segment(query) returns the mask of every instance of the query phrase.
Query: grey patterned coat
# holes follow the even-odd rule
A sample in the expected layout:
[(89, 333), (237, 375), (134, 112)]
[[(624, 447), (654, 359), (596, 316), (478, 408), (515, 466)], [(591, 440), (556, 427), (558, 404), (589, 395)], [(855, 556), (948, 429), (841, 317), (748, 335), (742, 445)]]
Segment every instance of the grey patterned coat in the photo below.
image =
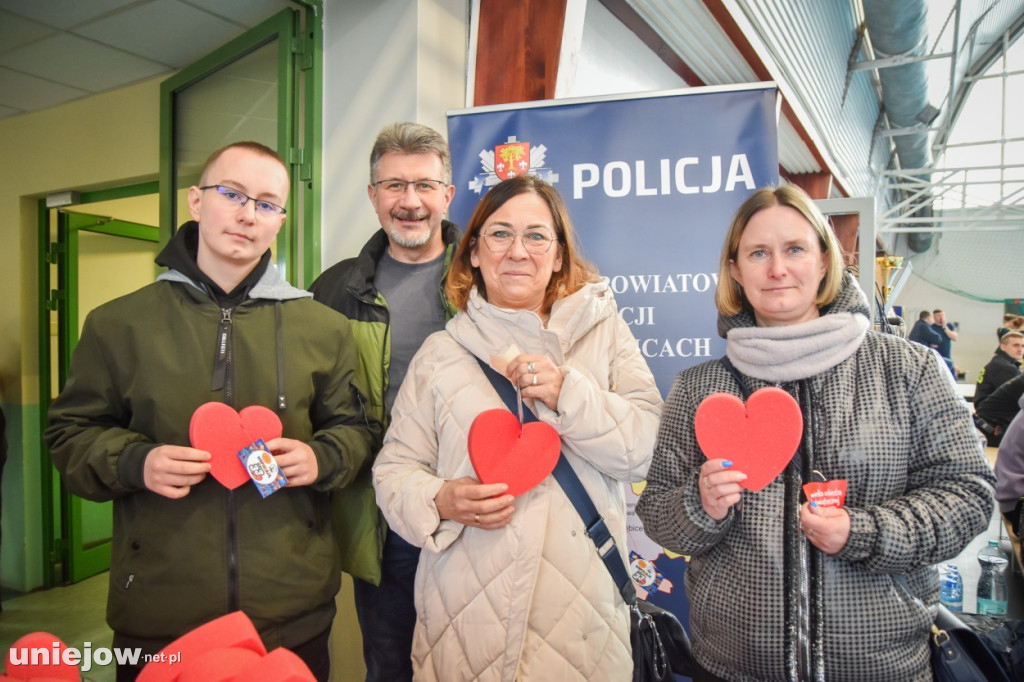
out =
[[(901, 573), (925, 605), (937, 602), (938, 580), (933, 565), (954, 556), (989, 523), (992, 511), (994, 479), (966, 404), (957, 394), (950, 374), (934, 351), (889, 335), (869, 331), (859, 349), (846, 360), (817, 376), (780, 386), (804, 405), (806, 457), (827, 478), (849, 481), (845, 507), (852, 521), (848, 544), (836, 555), (824, 555), (801, 539), (796, 513), (784, 510), (785, 473), (758, 493), (745, 492), (741, 514), (734, 509), (718, 523), (702, 509), (698, 487), (698, 470), (705, 458), (695, 439), (693, 421), (696, 408), (707, 395), (720, 391), (741, 395), (735, 380), (717, 359), (685, 370), (677, 376), (667, 402), (646, 487), (636, 509), (649, 536), (669, 550), (692, 556), (684, 578), (690, 603), (694, 655), (704, 668), (726, 680), (786, 680), (792, 675), (784, 652), (793, 650), (795, 630), (786, 620), (782, 547), (800, 537), (801, 551), (819, 555), (820, 579), (807, 581), (821, 596), (813, 615), (822, 625), (815, 645), (828, 681), (930, 680), (926, 637), (933, 617), (892, 578)], [(863, 295), (850, 281), (822, 314), (846, 310), (868, 314)], [(747, 311), (719, 321), (720, 334), (738, 326), (754, 326), (753, 315)], [(768, 384), (745, 377), (750, 392)]]

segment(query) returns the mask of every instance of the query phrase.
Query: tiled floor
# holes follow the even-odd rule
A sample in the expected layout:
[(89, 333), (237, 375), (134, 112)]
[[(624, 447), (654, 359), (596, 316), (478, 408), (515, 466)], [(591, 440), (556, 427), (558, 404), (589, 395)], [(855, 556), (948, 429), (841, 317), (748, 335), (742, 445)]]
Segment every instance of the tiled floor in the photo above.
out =
[[(89, 642), (93, 650), (111, 647), (112, 634), (104, 621), (107, 586), (107, 574), (103, 573), (73, 585), (35, 592), (4, 600), (0, 617), (0, 650), (6, 654), (12, 644), (24, 635), (35, 632), (46, 632), (57, 636), (69, 647), (82, 651), (85, 642)], [(82, 675), (83, 682), (114, 682), (116, 669), (111, 665), (94, 667)]]
[[(92, 650), (111, 647), (112, 633), (105, 623), (105, 616), (108, 574), (105, 572), (73, 585), (14, 596), (5, 595), (0, 613), (0, 669), (12, 643), (26, 634), (41, 631), (56, 635), (68, 646), (82, 651), (85, 642), (90, 642)], [(332, 682), (360, 682), (365, 679), (366, 670), (361, 657), (361, 639), (357, 628), (352, 625), (356, 622), (352, 600), (351, 579), (344, 575), (342, 589), (337, 598), (339, 612), (331, 636)], [(115, 665), (95, 666), (81, 677), (82, 682), (113, 682), (116, 676)]]

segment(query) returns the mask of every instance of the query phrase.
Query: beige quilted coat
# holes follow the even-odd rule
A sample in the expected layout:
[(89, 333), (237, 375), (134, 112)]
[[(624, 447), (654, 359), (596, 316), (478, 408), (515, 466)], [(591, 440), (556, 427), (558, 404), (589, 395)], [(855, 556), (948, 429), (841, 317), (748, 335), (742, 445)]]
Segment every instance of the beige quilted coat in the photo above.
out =
[(532, 406), (540, 419), (558, 430), (567, 456), (626, 556), (624, 482), (646, 478), (662, 406), (660, 393), (630, 331), (618, 315), (610, 289), (603, 279), (556, 303), (546, 329), (533, 312), (495, 308), (473, 292), (467, 310), (450, 321), (446, 331), (430, 336), (413, 360), (394, 406), (391, 425), (373, 469), (377, 500), (393, 530), (422, 549), (416, 582), (417, 621), (412, 656), (416, 680), (615, 680), (631, 680), (628, 612), (578, 515), (552, 476), (516, 500), (513, 519), (504, 529), (489, 531), (439, 519), (433, 499), (444, 480), (474, 475), (467, 451), (467, 433), (476, 414), (504, 405), (476, 362), (515, 347), (522, 352), (547, 354), (565, 374), (556, 413), (540, 403)]

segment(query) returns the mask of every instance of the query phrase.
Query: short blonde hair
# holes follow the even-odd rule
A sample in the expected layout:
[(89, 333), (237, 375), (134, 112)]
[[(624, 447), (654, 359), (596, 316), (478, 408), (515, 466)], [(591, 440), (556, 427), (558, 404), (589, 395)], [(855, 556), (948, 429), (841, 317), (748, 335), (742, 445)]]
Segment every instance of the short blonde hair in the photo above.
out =
[(1000, 347), (1012, 339), (1016, 338), (1020, 338), (1024, 339), (1024, 334), (1018, 331), (1012, 330), (1004, 333), (1000, 338)]
[(206, 175), (210, 167), (227, 151), (233, 149), (242, 149), (276, 160), (287, 172), (288, 167), (281, 156), (273, 149), (261, 143), (253, 141), (237, 141), (222, 147), (214, 151), (207, 159), (200, 174), (200, 184), (204, 185), (208, 183)]
[(756, 190), (740, 207), (734, 217), (722, 248), (718, 281), (715, 296), (716, 307), (722, 315), (733, 316), (750, 307), (742, 288), (731, 276), (730, 265), (736, 259), (741, 238), (750, 220), (758, 212), (776, 206), (785, 206), (795, 209), (804, 217), (816, 232), (821, 249), (826, 261), (826, 270), (821, 282), (815, 304), (820, 307), (827, 305), (835, 299), (841, 287), (844, 271), (841, 247), (827, 219), (803, 190), (794, 185), (786, 184), (776, 187), (766, 187)]

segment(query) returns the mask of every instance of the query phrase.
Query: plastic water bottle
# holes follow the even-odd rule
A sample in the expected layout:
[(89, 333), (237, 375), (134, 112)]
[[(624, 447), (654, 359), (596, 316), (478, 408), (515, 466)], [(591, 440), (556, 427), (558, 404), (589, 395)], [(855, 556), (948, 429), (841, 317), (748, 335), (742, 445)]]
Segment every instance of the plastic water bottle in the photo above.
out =
[(999, 548), (998, 541), (990, 540), (988, 546), (979, 551), (978, 558), (981, 568), (977, 590), (977, 613), (982, 615), (999, 616), (1005, 616), (1007, 609), (1007, 585), (1005, 575), (1005, 570), (1008, 564), (1008, 556)]
[(955, 564), (947, 564), (940, 567), (940, 601), (949, 611), (956, 612), (962, 612), (963, 590), (963, 583), (958, 568)]

